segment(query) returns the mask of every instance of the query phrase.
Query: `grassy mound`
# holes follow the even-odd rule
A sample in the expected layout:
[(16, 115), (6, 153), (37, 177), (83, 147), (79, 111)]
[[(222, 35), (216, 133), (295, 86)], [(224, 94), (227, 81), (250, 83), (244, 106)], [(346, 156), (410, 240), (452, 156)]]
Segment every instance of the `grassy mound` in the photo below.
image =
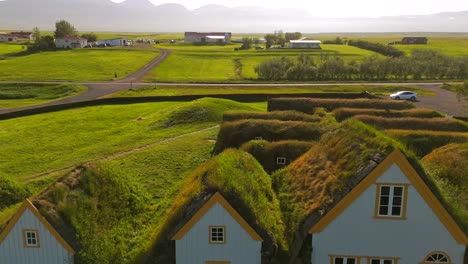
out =
[(0, 175), (0, 211), (5, 208), (16, 203), (20, 202), (24, 199), (31, 195), (30, 190), (25, 186), (16, 182), (15, 180), (5, 175)]
[[(320, 141), (309, 151), (284, 169), (272, 175), (273, 185), (281, 200), (281, 208), (287, 229), (287, 233), (292, 234), (301, 229), (301, 225), (308, 215), (313, 213), (322, 214), (349, 191), (349, 183), (358, 175), (368, 171), (369, 164), (375, 166), (375, 162), (370, 161), (382, 159), (393, 150), (391, 141), (375, 130), (357, 121), (351, 119), (346, 121), (338, 128), (324, 135)], [(290, 243), (295, 238), (291, 237)]]
[(409, 117), (399, 118), (392, 118), (378, 117), (367, 115), (358, 115), (353, 117), (354, 118), (373, 126), (379, 129), (396, 129), (419, 130), (448, 131), (461, 132), (468, 132), (468, 126), (465, 122), (461, 121), (451, 118), (430, 118), (432, 119), (422, 118)]
[(330, 111), (335, 109), (344, 107), (351, 108), (362, 108), (385, 109), (391, 109), (398, 110), (414, 108), (412, 103), (405, 101), (384, 100), (378, 99), (329, 99), (307, 98), (275, 98), (268, 101), (268, 111), (277, 111), (294, 110), (306, 113), (312, 113), (315, 108), (324, 108)]
[[(75, 258), (75, 263), (131, 263), (133, 258), (133, 249), (138, 246), (133, 240), (129, 240), (151, 217), (147, 212), (147, 202), (150, 196), (141, 185), (132, 178), (115, 170), (107, 168), (83, 167), (77, 174), (58, 183), (48, 190), (39, 201), (41, 212), (50, 218), (55, 226), (67, 225), (72, 236), (67, 238), (77, 251)], [(58, 215), (63, 216), (61, 220)]]
[(244, 143), (259, 137), (266, 140), (271, 141), (292, 140), (311, 141), (319, 139), (321, 135), (321, 130), (318, 125), (310, 122), (294, 121), (264, 120), (256, 119), (247, 119), (233, 122), (226, 122), (222, 124), (215, 147), (215, 153), (219, 153), (225, 149), (233, 147), (238, 148)]
[[(274, 142), (270, 142), (263, 140), (254, 140), (246, 143), (241, 146), (241, 149), (249, 153), (255, 157), (262, 165), (265, 170), (269, 173), (281, 168), (292, 162), (310, 149), (314, 144), (313, 142), (309, 142), (293, 140), (282, 141)], [(277, 157), (282, 157), (286, 158), (286, 165), (277, 165)]]
[(468, 143), (462, 144), (451, 144), (437, 149), (425, 156), (422, 160), (424, 166), (427, 172), (436, 179), (439, 186), (439, 188), (446, 198), (453, 211), (457, 214), (459, 219), (463, 219), (462, 223), (465, 230), (468, 230), (468, 158)]
[(432, 151), (443, 146), (453, 143), (459, 143), (468, 142), (468, 133), (458, 132), (435, 131), (423, 130), (405, 130), (391, 129), (389, 130), (385, 130), (385, 133), (403, 143), (407, 148), (411, 150), (420, 157), (422, 157), (428, 154)]
[(183, 124), (196, 124), (212, 122), (220, 122), (222, 119), (224, 111), (233, 110), (253, 110), (255, 109), (234, 101), (225, 99), (203, 98), (187, 103), (177, 105), (159, 113), (163, 117), (150, 125), (154, 128), (165, 128)]
[(153, 252), (152, 261), (158, 260), (162, 263), (171, 263), (174, 257), (173, 244), (168, 239), (173, 235), (191, 218), (198, 208), (202, 206), (199, 202), (219, 191), (264, 240), (262, 247), (271, 253), (277, 249), (284, 250), (284, 229), (278, 200), (271, 186), (271, 181), (269, 176), (251, 155), (242, 151), (229, 149), (201, 165), (187, 180), (168, 213), (168, 217), (156, 242), (156, 248)]
[(292, 121), (296, 121), (315, 122), (321, 120), (318, 118), (301, 112), (293, 111), (277, 111), (269, 112), (247, 111), (239, 111), (237, 112), (228, 112), (224, 113), (223, 118), (223, 122), (243, 120), (244, 119), (258, 119), (271, 120)]
[(430, 109), (420, 108), (400, 110), (371, 109), (361, 108), (339, 108), (332, 111), (337, 120), (341, 121), (348, 118), (358, 115), (365, 115), (385, 117), (395, 118), (408, 117), (429, 118), (444, 117), (444, 115), (434, 110)]

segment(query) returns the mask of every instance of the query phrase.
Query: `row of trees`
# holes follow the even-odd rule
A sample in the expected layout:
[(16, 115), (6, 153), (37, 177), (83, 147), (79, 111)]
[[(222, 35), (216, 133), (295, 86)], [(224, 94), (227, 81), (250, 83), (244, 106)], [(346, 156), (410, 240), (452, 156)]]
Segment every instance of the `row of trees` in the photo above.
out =
[(302, 33), (298, 32), (289, 32), (285, 33), (281, 30), (277, 31), (276, 31), (272, 34), (266, 34), (265, 36), (266, 44), (266, 48), (269, 48), (274, 45), (278, 45), (282, 47), (291, 40), (298, 39), (302, 37)]
[(312, 56), (301, 54), (296, 60), (285, 57), (270, 60), (266, 61), (255, 67), (255, 71), (258, 75), (258, 78), (263, 80), (278, 81), (282, 80), (299, 81), (321, 80), (325, 81), (332, 80), (337, 80), (341, 81), (348, 80), (406, 80), (411, 79), (418, 80), (425, 79), (432, 80), (453, 79), (462, 80), (468, 78), (468, 58), (460, 57), (450, 57), (433, 50), (414, 50), (410, 57), (389, 57), (383, 58), (376, 55), (364, 58), (361, 62), (354, 60), (345, 63), (344, 58), (337, 56), (330, 56), (326, 54), (321, 54), (316, 62)]
[(367, 41), (359, 40), (349, 40), (347, 45), (353, 46), (364, 49), (376, 52), (386, 56), (395, 57), (400, 57), (405, 55), (405, 53), (397, 48), (379, 43), (375, 43)]

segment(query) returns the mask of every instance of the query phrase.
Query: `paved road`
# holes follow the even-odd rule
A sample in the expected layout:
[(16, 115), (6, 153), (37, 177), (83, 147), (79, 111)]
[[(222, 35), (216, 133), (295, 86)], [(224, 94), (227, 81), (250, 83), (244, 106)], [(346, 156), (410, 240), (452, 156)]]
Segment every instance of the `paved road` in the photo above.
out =
[(419, 107), (432, 108), (444, 113), (449, 116), (468, 116), (468, 100), (464, 99), (460, 100), (459, 101), (455, 93), (441, 88), (439, 84), (427, 84), (422, 87), (423, 89), (431, 91), (437, 95), (433, 96), (419, 96), (418, 100), (415, 104)]

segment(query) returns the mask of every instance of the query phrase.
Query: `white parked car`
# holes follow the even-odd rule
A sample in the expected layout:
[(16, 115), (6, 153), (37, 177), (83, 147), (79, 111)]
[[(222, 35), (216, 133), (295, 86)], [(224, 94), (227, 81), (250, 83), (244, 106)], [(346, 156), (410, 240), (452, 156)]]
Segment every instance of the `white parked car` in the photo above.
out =
[(396, 93), (390, 95), (390, 98), (396, 100), (407, 100), (416, 101), (417, 97), (417, 94), (413, 92), (409, 91), (400, 91)]

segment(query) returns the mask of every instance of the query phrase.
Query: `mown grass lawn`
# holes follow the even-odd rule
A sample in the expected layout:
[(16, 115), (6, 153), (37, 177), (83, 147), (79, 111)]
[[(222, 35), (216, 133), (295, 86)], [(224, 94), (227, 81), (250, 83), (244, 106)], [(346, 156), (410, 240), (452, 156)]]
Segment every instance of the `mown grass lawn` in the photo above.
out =
[[(187, 43), (177, 43), (175, 44), (162, 44), (158, 46), (170, 49), (175, 51), (160, 65), (151, 71), (144, 79), (150, 81), (177, 82), (200, 82), (205, 81), (212, 82), (239, 81), (245, 79), (254, 79), (258, 78), (253, 68), (264, 61), (275, 58), (286, 57), (294, 59), (300, 54), (307, 54), (314, 57), (318, 61), (320, 56), (325, 54), (330, 55), (342, 56), (347, 61), (354, 60), (358, 60), (376, 53), (369, 51), (349, 46), (337, 45), (322, 45), (322, 49), (318, 50), (273, 49), (267, 50), (262, 50), (234, 51), (234, 47), (240, 47), (240, 44), (229, 44), (225, 46), (212, 45), (202, 46), (198, 46)], [(242, 73), (240, 77), (235, 74), (235, 60), (239, 60), (242, 65)]]
[(0, 60), (0, 80), (61, 80), (84, 81), (106, 81), (115, 79), (114, 74), (117, 73), (117, 79), (121, 79), (134, 72), (159, 55), (159, 50), (145, 49), (129, 49), (107, 48), (105, 49), (86, 49), (64, 50), (38, 53), (20, 56), (7, 56), (4, 60)]
[(44, 84), (12, 83), (0, 83), (0, 109), (5, 108), (11, 108), (30, 105), (39, 104), (72, 96), (85, 92), (87, 89), (85, 86), (76, 84)]
[(22, 45), (0, 43), (0, 60), (3, 59), (4, 59), (4, 55), (7, 55), (20, 52), (24, 50), (26, 47)]
[(232, 101), (208, 98), (185, 103), (173, 102), (149, 103), (130, 105), (112, 105), (87, 107), (0, 121), (0, 145), (2, 149), (0, 153), (0, 173), (20, 180), (26, 180), (35, 175), (97, 159), (140, 146), (198, 130), (218, 124), (225, 110), (252, 110), (256, 108)]
[(122, 91), (107, 97), (133, 97), (156, 96), (169, 96), (192, 95), (227, 94), (287, 94), (310, 93), (325, 93), (329, 92), (346, 93), (357, 93), (365, 91), (380, 95), (388, 95), (397, 91), (404, 90), (411, 90), (421, 95), (426, 96), (435, 94), (433, 92), (416, 87), (410, 86), (394, 86), (390, 85), (386, 86), (339, 85), (329, 85), (325, 86), (293, 86), (289, 87), (281, 86), (266, 86), (262, 87), (256, 86), (241, 86), (219, 87), (213, 87), (209, 86), (203, 87), (178, 86), (174, 87), (160, 86), (142, 86), (128, 90)]

